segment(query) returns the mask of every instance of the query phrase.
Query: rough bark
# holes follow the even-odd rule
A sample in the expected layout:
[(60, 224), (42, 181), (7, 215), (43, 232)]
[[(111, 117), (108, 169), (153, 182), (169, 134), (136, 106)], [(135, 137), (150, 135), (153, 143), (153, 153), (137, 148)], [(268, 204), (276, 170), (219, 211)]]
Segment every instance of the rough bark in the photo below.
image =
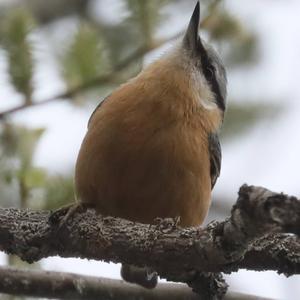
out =
[[(8, 253), (17, 255), (26, 261), (33, 262), (45, 257), (56, 255), (63, 257), (77, 257), (116, 262), (149, 267), (157, 271), (160, 276), (169, 280), (188, 283), (196, 291), (200, 293), (208, 287), (216, 290), (211, 293), (216, 299), (221, 298), (225, 288), (217, 273), (235, 271), (241, 268), (253, 270), (273, 270), (290, 275), (300, 273), (300, 242), (298, 237), (300, 228), (300, 201), (293, 197), (275, 193), (263, 188), (243, 185), (240, 190), (238, 199), (232, 210), (230, 217), (222, 223), (215, 222), (210, 224), (205, 228), (179, 228), (173, 220), (157, 220), (155, 225), (140, 224), (121, 219), (97, 215), (91, 210), (73, 215), (58, 231), (59, 220), (67, 213), (63, 208), (52, 216), (51, 212), (13, 209), (0, 209), (0, 249)], [(294, 235), (276, 235), (272, 233), (293, 233)]]

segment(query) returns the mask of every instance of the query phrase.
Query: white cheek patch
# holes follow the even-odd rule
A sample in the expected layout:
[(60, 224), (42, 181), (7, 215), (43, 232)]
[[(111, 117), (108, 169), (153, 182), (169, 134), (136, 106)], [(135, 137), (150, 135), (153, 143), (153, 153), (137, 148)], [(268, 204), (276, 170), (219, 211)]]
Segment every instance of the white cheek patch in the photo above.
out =
[(196, 69), (195, 68), (191, 74), (191, 79), (190, 84), (191, 89), (193, 89), (193, 93), (196, 97), (198, 102), (203, 108), (207, 110), (211, 110), (218, 109), (218, 107), (215, 101), (214, 100), (214, 96), (211, 91), (203, 75)]
[(213, 110), (218, 108), (217, 104), (212, 100), (206, 99), (207, 98), (202, 99), (204, 98), (199, 98), (200, 105), (207, 110)]

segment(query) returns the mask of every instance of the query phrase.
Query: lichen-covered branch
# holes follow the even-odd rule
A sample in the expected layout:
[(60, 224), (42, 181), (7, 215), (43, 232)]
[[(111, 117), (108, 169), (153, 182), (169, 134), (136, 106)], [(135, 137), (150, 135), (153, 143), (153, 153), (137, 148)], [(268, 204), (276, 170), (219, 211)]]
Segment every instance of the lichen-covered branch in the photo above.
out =
[[(160, 276), (169, 280), (180, 282), (186, 282), (196, 290), (195, 282), (199, 278), (197, 274), (204, 272), (212, 273), (236, 271), (240, 268), (255, 270), (275, 270), (289, 275), (294, 274), (300, 274), (300, 241), (298, 237), (300, 225), (300, 201), (296, 198), (272, 192), (264, 188), (243, 185), (240, 190), (238, 199), (232, 210), (230, 218), (221, 223), (215, 222), (210, 224), (205, 228), (179, 228), (173, 220), (159, 220), (153, 225), (135, 223), (121, 219), (97, 215), (91, 210), (73, 215), (64, 226), (58, 230), (59, 219), (67, 212), (63, 209), (53, 216), (50, 212), (12, 209), (0, 209), (0, 249), (8, 253), (15, 254), (29, 262), (36, 261), (44, 257), (56, 255), (64, 257), (77, 257), (124, 263), (139, 266), (147, 266), (157, 271)], [(292, 233), (295, 235), (274, 235), (274, 233)]]
[(251, 270), (259, 271), (268, 270), (274, 270), (280, 273), (284, 273), (287, 277), (296, 274), (300, 274), (300, 240), (298, 236), (287, 234), (271, 234), (257, 241), (245, 255), (242, 261), (238, 265), (239, 268), (245, 268)]

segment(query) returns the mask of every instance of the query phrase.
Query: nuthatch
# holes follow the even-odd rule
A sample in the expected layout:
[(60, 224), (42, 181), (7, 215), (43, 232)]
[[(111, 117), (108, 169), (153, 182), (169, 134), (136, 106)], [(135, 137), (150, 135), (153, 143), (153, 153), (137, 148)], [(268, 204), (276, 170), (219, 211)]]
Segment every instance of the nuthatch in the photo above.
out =
[(191, 226), (200, 225), (206, 216), (210, 205), (211, 192), (220, 173), (221, 155), (218, 132), (222, 123), (226, 104), (226, 73), (218, 55), (211, 47), (201, 40), (198, 34), (200, 9), (198, 1), (183, 40), (155, 62), (146, 67), (139, 75), (119, 87), (100, 104), (93, 113), (88, 124), (88, 130), (81, 146), (76, 165), (75, 183), (78, 200), (82, 203), (93, 206), (100, 214), (119, 217), (143, 223), (153, 223), (155, 218), (171, 218), (180, 217), (180, 226)]

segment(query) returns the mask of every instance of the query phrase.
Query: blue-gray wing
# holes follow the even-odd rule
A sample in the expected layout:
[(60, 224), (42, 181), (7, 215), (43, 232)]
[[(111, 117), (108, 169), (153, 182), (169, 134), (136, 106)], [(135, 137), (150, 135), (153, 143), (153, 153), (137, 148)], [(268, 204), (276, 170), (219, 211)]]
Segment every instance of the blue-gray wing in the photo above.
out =
[(89, 126), (93, 117), (97, 110), (101, 108), (101, 106), (104, 102), (108, 100), (109, 96), (108, 96), (102, 100), (96, 107), (90, 117), (88, 121), (88, 129), (89, 127)]
[(221, 152), (221, 148), (218, 136), (216, 133), (213, 133), (208, 136), (209, 141), (210, 163), (211, 185), (211, 189), (213, 189), (218, 178), (220, 174), (221, 166), (221, 157), (222, 159)]

